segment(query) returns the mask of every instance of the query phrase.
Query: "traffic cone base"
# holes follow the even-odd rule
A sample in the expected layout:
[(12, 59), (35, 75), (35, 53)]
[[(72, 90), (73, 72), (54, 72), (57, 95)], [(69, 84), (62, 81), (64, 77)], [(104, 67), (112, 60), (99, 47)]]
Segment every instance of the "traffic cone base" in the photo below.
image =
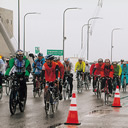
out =
[(82, 123), (79, 123), (78, 118), (77, 106), (76, 101), (76, 96), (74, 92), (72, 95), (72, 98), (69, 111), (68, 116), (66, 123), (63, 124), (68, 125), (79, 125)]

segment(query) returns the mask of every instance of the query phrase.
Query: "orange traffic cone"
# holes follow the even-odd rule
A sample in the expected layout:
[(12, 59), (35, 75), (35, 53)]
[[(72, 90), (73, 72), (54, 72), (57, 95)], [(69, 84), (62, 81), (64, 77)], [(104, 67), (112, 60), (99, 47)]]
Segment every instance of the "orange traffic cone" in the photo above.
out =
[(113, 107), (122, 107), (120, 103), (120, 98), (119, 85), (118, 87), (117, 85), (116, 90), (113, 103), (112, 106)]
[(63, 124), (68, 125), (79, 125), (82, 123), (79, 123), (78, 118), (77, 106), (76, 101), (76, 95), (74, 92), (72, 95), (72, 98), (69, 111), (68, 116), (66, 123)]

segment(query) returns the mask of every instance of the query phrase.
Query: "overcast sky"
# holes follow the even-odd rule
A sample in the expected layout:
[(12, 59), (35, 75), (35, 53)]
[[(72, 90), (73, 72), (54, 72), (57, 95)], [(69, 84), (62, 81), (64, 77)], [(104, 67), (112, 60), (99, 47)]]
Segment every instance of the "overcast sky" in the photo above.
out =
[[(42, 15), (28, 15), (26, 18), (26, 50), (29, 51), (34, 52), (34, 47), (38, 45), (45, 56), (47, 49), (62, 49), (63, 43), (63, 12), (66, 8), (73, 7), (78, 7), (83, 9), (81, 10), (71, 10), (66, 12), (66, 23), (65, 28), (66, 33), (65, 34), (67, 38), (65, 42), (65, 56), (68, 57), (79, 55), (80, 57), (81, 33), (81, 28), (83, 24), (87, 23), (88, 19), (94, 16), (98, 2), (98, 0), (20, 0), (21, 6), (21, 47), (22, 49), (23, 37), (23, 17), (25, 13), (30, 12), (40, 12)], [(110, 58), (111, 52), (110, 54), (111, 42), (111, 32), (113, 28), (122, 28), (122, 30), (114, 31), (114, 37), (113, 60), (119, 60), (123, 58), (128, 60), (127, 52), (128, 48), (128, 14), (127, 16), (128, 8), (128, 0), (103, 0), (103, 5), (99, 12), (98, 16), (104, 19), (96, 20), (95, 27), (94, 25), (92, 36), (90, 36), (90, 45), (89, 60), (96, 60), (101, 57), (104, 59), (106, 58)], [(0, 7), (1, 7), (13, 10), (14, 14), (14, 35), (17, 40), (17, 0), (0, 0)], [(86, 48), (87, 27), (85, 27), (84, 32), (84, 45)], [(82, 56), (86, 57), (86, 51), (82, 52)]]

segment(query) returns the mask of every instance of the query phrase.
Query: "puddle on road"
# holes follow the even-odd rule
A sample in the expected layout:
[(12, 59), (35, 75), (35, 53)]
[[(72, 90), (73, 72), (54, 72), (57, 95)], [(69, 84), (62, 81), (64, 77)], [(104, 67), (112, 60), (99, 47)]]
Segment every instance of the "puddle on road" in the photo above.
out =
[(94, 110), (87, 115), (85, 116), (88, 117), (100, 117), (108, 114), (112, 112), (112, 110), (104, 109), (106, 110)]
[(48, 127), (46, 128), (56, 128), (58, 126), (62, 125), (62, 123), (57, 123), (59, 124), (55, 124)]

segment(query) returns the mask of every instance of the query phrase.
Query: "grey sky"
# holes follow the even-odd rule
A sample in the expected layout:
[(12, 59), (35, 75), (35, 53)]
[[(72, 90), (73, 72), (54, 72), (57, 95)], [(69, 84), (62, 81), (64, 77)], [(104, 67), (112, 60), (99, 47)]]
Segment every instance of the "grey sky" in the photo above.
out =
[[(79, 53), (80, 49), (81, 39), (81, 28), (83, 24), (87, 23), (87, 20), (92, 17), (97, 6), (98, 0), (21, 0), (21, 45), (23, 41), (23, 17), (25, 13), (30, 12), (40, 12), (42, 15), (31, 15), (27, 16), (26, 21), (26, 43), (27, 43), (26, 47), (27, 51), (34, 52), (34, 46), (40, 46), (42, 52), (46, 55), (47, 49), (62, 49), (62, 25), (63, 12), (66, 8), (71, 7), (79, 7), (83, 10), (71, 10), (66, 13), (66, 35), (67, 39), (65, 42), (65, 56), (73, 56)], [(124, 29), (114, 32), (114, 39), (113, 60), (119, 60), (122, 58), (127, 59), (128, 35), (127, 37), (128, 29), (128, 14), (127, 16), (128, 8), (128, 0), (103, 0), (103, 6), (100, 11), (99, 16), (104, 18), (101, 20), (97, 20), (94, 28), (92, 36), (90, 36), (90, 60), (95, 60), (100, 57), (104, 58), (110, 58), (111, 29), (118, 27), (122, 28)], [(0, 0), (0, 7), (8, 8), (14, 11), (14, 35), (17, 40), (17, 0)], [(87, 29), (86, 26), (84, 30), (85, 37), (84, 41), (86, 45), (86, 33)]]

